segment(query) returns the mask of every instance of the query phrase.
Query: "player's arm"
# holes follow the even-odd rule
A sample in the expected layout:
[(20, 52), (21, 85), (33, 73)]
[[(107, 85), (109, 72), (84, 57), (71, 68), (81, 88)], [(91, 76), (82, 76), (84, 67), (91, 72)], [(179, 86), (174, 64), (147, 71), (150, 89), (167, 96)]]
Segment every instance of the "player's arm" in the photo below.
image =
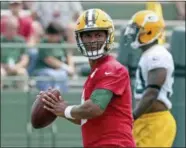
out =
[(65, 117), (68, 121), (72, 122), (72, 123), (80, 125), (81, 123), (81, 119), (89, 119), (93, 118), (97, 116), (99, 116), (103, 113), (111, 99), (113, 95), (114, 94), (110, 91), (105, 89), (97, 89), (94, 91), (93, 92), (91, 96), (91, 99), (87, 101), (85, 101), (85, 103), (81, 105), (77, 105), (72, 107), (70, 113), (73, 119), (72, 119)]
[(133, 112), (134, 120), (136, 120), (138, 118), (150, 108), (152, 104), (157, 98), (162, 85), (163, 85), (166, 78), (167, 72), (166, 68), (155, 68), (157, 69), (153, 69), (148, 72), (148, 84), (144, 93), (141, 100), (138, 105)]
[(80, 125), (81, 123), (81, 119), (70, 119), (66, 118), (67, 120), (75, 124)]
[(73, 107), (70, 112), (72, 117), (76, 119), (89, 119), (102, 115), (107, 106), (111, 100), (113, 94), (110, 90), (102, 89), (95, 89), (92, 94), (90, 99), (84, 102), (84, 104), (76, 106)]
[(95, 89), (92, 93), (89, 99), (82, 104), (81, 105), (69, 106), (65, 103), (63, 99), (59, 99), (55, 98), (55, 96), (50, 93), (45, 93), (47, 94), (42, 97), (44, 97), (43, 102), (48, 106), (44, 106), (44, 108), (58, 116), (64, 117), (68, 119), (80, 120), (81, 119), (89, 119), (97, 117), (103, 114), (107, 106), (113, 97), (113, 95), (121, 95), (124, 91), (126, 87), (124, 86), (128, 86), (128, 73), (123, 71), (116, 74), (114, 73), (109, 73), (109, 75), (105, 75), (100, 79), (96, 85)]

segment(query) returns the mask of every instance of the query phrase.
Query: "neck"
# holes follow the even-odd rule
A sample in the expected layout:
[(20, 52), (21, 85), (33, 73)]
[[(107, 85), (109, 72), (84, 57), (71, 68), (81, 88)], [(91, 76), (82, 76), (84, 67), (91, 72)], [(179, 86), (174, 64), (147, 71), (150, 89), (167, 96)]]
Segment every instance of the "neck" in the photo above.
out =
[(103, 55), (103, 56), (99, 58), (94, 60), (90, 59), (89, 60), (89, 64), (92, 69), (97, 63), (98, 61), (99, 60), (109, 55)]
[(150, 48), (151, 47), (159, 43), (157, 42), (159, 41), (155, 41), (147, 45), (141, 47), (142, 52), (144, 52)]
[(89, 63), (91, 68), (95, 67), (94, 66), (97, 62), (98, 61), (89, 59)]

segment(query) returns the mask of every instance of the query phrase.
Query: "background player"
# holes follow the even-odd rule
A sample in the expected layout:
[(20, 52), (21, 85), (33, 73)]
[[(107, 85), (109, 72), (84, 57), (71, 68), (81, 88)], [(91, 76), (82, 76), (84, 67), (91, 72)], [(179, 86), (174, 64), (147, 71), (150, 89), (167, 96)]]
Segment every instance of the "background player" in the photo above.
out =
[(137, 147), (171, 147), (173, 143), (175, 137), (176, 131), (176, 124), (174, 119), (169, 110), (173, 107), (169, 99), (173, 93), (172, 91), (174, 66), (173, 59), (171, 55), (167, 49), (162, 45), (158, 45), (158, 40), (162, 37), (164, 30), (165, 25), (163, 18), (158, 16), (154, 11), (144, 10), (145, 11), (140, 11), (134, 14), (126, 30), (125, 35), (126, 39), (132, 40), (131, 46), (135, 49), (141, 47), (142, 53), (138, 66), (136, 73), (136, 80), (134, 96), (136, 100), (136, 107), (133, 112), (134, 120), (135, 118), (134, 129), (134, 135)]
[(45, 98), (43, 101), (47, 105), (43, 107), (50, 111), (59, 116), (64, 117), (80, 125), (81, 120), (83, 143), (84, 147), (92, 146), (99, 147), (107, 146), (128, 147), (135, 147), (135, 145), (132, 134), (132, 124), (133, 120), (132, 115), (132, 104), (131, 91), (130, 80), (128, 72), (125, 67), (124, 67), (111, 56), (108, 54), (112, 48), (112, 44), (114, 40), (114, 27), (113, 22), (109, 16), (103, 11), (99, 9), (89, 9), (82, 14), (79, 18), (77, 22), (76, 31), (76, 38), (77, 44), (81, 53), (85, 56), (89, 58), (89, 62), (91, 67), (91, 73), (88, 77), (84, 85), (82, 96), (82, 105), (69, 106), (65, 103), (63, 99), (58, 100), (57, 98), (48, 92), (39, 93)]

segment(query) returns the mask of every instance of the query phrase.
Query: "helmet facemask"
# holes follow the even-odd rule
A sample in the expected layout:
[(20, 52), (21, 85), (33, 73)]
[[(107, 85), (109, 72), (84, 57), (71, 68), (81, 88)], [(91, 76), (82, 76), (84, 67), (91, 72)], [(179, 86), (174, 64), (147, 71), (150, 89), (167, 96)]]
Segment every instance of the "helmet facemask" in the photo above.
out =
[(124, 34), (124, 44), (126, 45), (130, 44), (136, 40), (139, 35), (139, 30), (140, 30), (139, 26), (135, 23), (131, 24), (129, 24), (126, 28)]
[[(165, 29), (157, 26), (152, 28), (146, 28), (146, 23), (154, 23), (158, 21), (158, 17), (156, 15), (150, 14), (146, 16), (143, 22), (140, 26), (136, 23), (131, 20), (130, 20), (129, 24), (126, 28), (124, 35), (125, 40), (125, 44), (131, 43), (130, 44), (133, 49), (136, 49), (140, 47), (148, 45), (152, 43), (156, 40), (161, 37), (162, 33), (164, 30)], [(153, 34), (153, 38), (152, 36)]]

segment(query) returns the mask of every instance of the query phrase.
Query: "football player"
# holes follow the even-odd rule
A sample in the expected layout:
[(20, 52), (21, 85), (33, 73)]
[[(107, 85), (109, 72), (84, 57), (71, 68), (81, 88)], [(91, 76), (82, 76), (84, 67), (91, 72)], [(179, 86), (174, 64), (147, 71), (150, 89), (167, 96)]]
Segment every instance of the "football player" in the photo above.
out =
[(80, 105), (69, 106), (65, 103), (63, 99), (58, 100), (57, 98), (48, 92), (43, 92), (45, 105), (44, 108), (50, 111), (56, 115), (63, 117), (73, 122), (81, 125), (83, 141), (83, 147), (104, 147), (108, 146), (115, 147), (135, 147), (135, 143), (132, 134), (133, 123), (132, 110), (132, 101), (130, 81), (129, 75), (127, 69), (123, 66), (113, 57), (109, 55), (110, 50), (111, 51), (114, 40), (114, 27), (113, 22), (109, 15), (103, 11), (99, 9), (89, 9), (82, 14), (77, 21), (76, 29), (75, 31), (77, 44), (80, 52), (89, 59), (91, 69), (91, 73), (88, 77), (84, 85), (82, 96), (82, 104)]
[(136, 73), (136, 80), (134, 92), (134, 96), (136, 100), (136, 107), (133, 112), (133, 116), (135, 120), (134, 125), (134, 129), (133, 133), (135, 138), (137, 147), (171, 147), (175, 138), (176, 130), (176, 123), (174, 118), (170, 112), (172, 105), (170, 99), (173, 92), (172, 87), (174, 80), (173, 74), (174, 70), (174, 64), (172, 56), (166, 48), (162, 45), (158, 44), (158, 40), (162, 37), (164, 31), (165, 25), (163, 18), (158, 16), (157, 14), (152, 11), (147, 10), (143, 10), (134, 14), (129, 23), (126, 29), (125, 36), (126, 41), (129, 41), (134, 49), (140, 48), (142, 51), (142, 55), (141, 55)]

